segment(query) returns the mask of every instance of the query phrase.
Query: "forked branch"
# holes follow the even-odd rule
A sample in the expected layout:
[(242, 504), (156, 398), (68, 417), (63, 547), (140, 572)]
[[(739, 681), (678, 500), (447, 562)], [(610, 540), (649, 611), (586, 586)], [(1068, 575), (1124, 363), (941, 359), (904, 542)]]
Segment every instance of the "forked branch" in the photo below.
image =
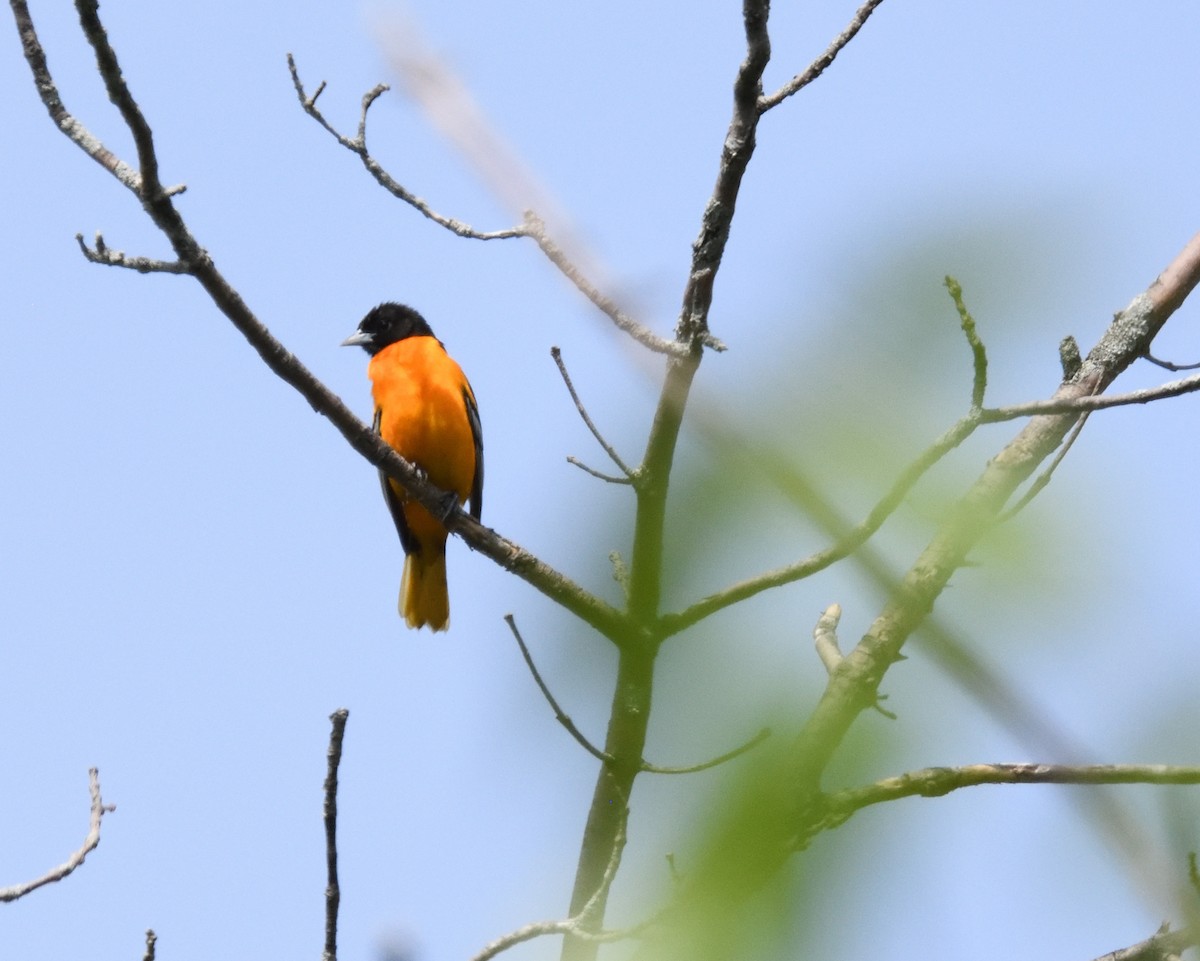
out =
[(307, 95), (292, 54), (288, 54), (288, 66), (301, 107), (342, 146), (356, 155), (373, 178), (393, 196), (410, 206), (435, 223), (463, 238), (488, 241), (523, 237), (532, 239), (547, 258), (567, 279), (612, 321), (615, 326), (652, 351), (670, 355), (681, 354), (678, 345), (659, 337), (624, 311), (585, 276), (583, 271), (553, 239), (541, 218), (534, 211), (527, 211), (520, 225), (493, 231), (481, 231), (460, 220), (440, 214), (427, 203), (396, 180), (368, 149), (366, 139), (368, 113), (372, 105), (390, 87), (380, 83), (363, 97), (357, 136), (351, 138), (339, 132), (318, 110), (316, 103), (325, 86), (323, 80), (312, 95)]

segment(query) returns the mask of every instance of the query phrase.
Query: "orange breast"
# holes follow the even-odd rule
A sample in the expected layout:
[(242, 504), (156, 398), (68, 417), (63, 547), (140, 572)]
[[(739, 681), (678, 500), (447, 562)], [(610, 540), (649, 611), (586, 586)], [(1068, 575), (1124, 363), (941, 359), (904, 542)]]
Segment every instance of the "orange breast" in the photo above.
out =
[[(472, 394), (464, 373), (433, 336), (408, 337), (385, 348), (371, 359), (368, 370), (375, 406), (380, 412), (380, 435), (405, 458), (423, 469), (431, 482), (443, 490), (454, 491), (463, 503), (470, 495), (476, 464), (475, 445), (463, 393)], [(421, 540), (444, 533), (442, 526), (416, 504), (406, 506), (405, 513), (414, 534)], [(403, 490), (396, 487), (398, 497), (405, 498)]]

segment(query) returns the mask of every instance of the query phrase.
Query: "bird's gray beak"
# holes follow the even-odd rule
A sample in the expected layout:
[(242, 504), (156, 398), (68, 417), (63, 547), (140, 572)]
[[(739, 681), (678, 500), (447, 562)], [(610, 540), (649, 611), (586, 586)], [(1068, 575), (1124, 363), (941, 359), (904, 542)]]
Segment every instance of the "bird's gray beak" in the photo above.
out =
[(372, 336), (360, 330), (356, 330), (352, 335), (341, 342), (340, 346), (363, 346), (369, 344), (372, 340)]

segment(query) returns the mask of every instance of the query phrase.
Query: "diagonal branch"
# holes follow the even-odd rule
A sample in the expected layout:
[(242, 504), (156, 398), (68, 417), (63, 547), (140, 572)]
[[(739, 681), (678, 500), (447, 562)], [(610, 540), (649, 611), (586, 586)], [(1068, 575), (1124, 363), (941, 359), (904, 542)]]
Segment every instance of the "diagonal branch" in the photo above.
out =
[(142, 181), (137, 171), (118, 158), (65, 108), (50, 72), (43, 48), (40, 43), (25, 0), (9, 0), (21, 40), (24, 54), (41, 99), (55, 125), (90, 157), (108, 171), (125, 187), (140, 196)]
[(741, 756), (760, 744), (771, 735), (771, 730), (767, 728), (762, 728), (751, 738), (737, 747), (718, 756), (697, 764), (684, 766), (662, 766), (643, 761), (642, 766), (643, 771), (649, 773), (673, 775), (678, 774), (690, 774), (708, 770)]
[[(785, 585), (811, 576), (848, 556), (864, 544), (886, 521), (925, 474), (941, 459), (964, 442), (982, 422), (980, 413), (968, 413), (961, 418), (910, 463), (862, 521), (844, 531), (835, 543), (791, 564), (748, 578), (721, 591), (705, 597), (681, 611), (664, 615), (659, 625), (665, 637), (677, 634), (716, 612), (769, 589)], [(812, 484), (772, 451), (747, 449), (749, 456), (771, 476), (786, 482), (786, 488), (797, 492), (796, 496), (814, 504), (820, 500)], [(722, 442), (744, 446), (731, 431), (720, 429)]]
[(553, 710), (556, 718), (560, 723), (585, 750), (599, 760), (606, 763), (610, 762), (612, 758), (594, 746), (578, 728), (571, 719), (561, 708), (541, 676), (521, 635), (512, 614), (507, 614), (504, 618), (518, 644), (523, 657), (539, 689)]
[(608, 443), (591, 419), (578, 394), (562, 359), (560, 347), (554, 346), (551, 350), (551, 354), (579, 414), (587, 427), (601, 447), (613, 462), (623, 473), (627, 482), (634, 483), (638, 476), (625, 463), (612, 445)]
[(91, 799), (89, 829), (82, 846), (63, 863), (36, 879), (4, 888), (0, 888), (0, 903), (15, 901), (37, 889), (65, 878), (83, 863), (88, 854), (95, 850), (100, 841), (101, 822), (104, 814), (115, 810), (115, 806), (103, 804), (98, 776), (98, 769), (92, 767), (89, 771), (89, 789)]
[(834, 40), (822, 55), (805, 70), (771, 95), (760, 97), (758, 103), (759, 113), (765, 113), (815, 80), (829, 67), (840, 52), (856, 35), (883, 0), (868, 0), (858, 10), (848, 26)]

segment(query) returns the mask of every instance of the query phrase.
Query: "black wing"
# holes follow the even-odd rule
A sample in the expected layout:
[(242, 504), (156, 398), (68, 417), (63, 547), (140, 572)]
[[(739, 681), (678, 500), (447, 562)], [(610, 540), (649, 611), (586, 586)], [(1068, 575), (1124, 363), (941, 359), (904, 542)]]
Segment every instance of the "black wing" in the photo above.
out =
[[(404, 550), (406, 555), (417, 552), (418, 545), (407, 524), (400, 499), (394, 489), (386, 472), (379, 470), (379, 476), (385, 501), (391, 514)], [(380, 433), (381, 411), (376, 409), (373, 420), (372, 429), (378, 434)]]
[(469, 500), (471, 515), (478, 520), (481, 516), (484, 473), (483, 444), (481, 423), (477, 405), (469, 385), (463, 391), (463, 397), (473, 438), (475, 451), (475, 468)]

